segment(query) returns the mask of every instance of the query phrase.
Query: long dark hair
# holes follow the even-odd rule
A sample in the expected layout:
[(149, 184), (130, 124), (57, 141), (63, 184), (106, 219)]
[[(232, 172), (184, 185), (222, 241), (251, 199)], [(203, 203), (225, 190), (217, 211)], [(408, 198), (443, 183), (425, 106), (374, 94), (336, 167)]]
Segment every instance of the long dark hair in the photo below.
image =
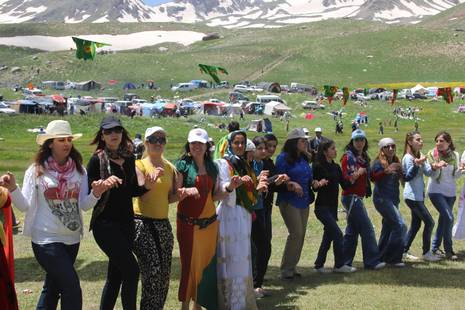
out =
[(453, 143), (451, 135), (448, 132), (444, 131), (439, 131), (441, 132), (437, 133), (434, 139), (434, 141), (436, 141), (438, 137), (442, 136), (444, 140), (448, 143), (449, 143), (449, 148), (451, 151), (455, 151), (455, 147)]
[[(133, 145), (131, 139), (127, 130), (123, 127), (120, 127), (123, 129), (122, 134), (122, 139), (120, 145), (120, 146), (124, 152), (125, 153), (132, 154), (133, 152)], [(101, 150), (105, 150), (105, 142), (102, 138), (103, 134), (103, 130), (101, 127), (90, 144), (91, 145), (97, 145), (95, 152), (95, 153)]]
[(290, 165), (294, 163), (301, 157), (308, 162), (310, 162), (310, 158), (309, 157), (306, 153), (302, 152), (300, 155), (297, 150), (297, 146), (298, 140), (301, 138), (297, 138), (293, 139), (287, 139), (281, 151), (287, 154), (287, 161)]
[[(34, 161), (37, 167), (39, 167), (38, 172), (38, 176), (42, 175), (45, 169), (45, 163), (50, 156), (52, 156), (52, 152), (50, 146), (54, 139), (48, 139), (41, 145), (38, 151), (35, 156), (35, 160)], [(70, 152), (69, 157), (74, 161), (77, 171), (82, 175), (84, 171), (82, 166), (83, 160), (82, 156), (73, 145)]]
[[(370, 162), (370, 158), (367, 151), (368, 149), (368, 141), (365, 137), (365, 145), (362, 151), (361, 157), (368, 163)], [(353, 140), (352, 138), (346, 146), (345, 145), (344, 151), (350, 151), (355, 155), (359, 154), (358, 153), (353, 144)]]
[(328, 138), (323, 138), (320, 142), (319, 146), (318, 147), (318, 151), (315, 158), (315, 163), (320, 164), (327, 162), (325, 153), (331, 146), (335, 144), (336, 143), (332, 140)]
[[(189, 142), (185, 142), (187, 143), (184, 145), (182, 153), (180, 157), (180, 160), (183, 160), (192, 159), (192, 157), (190, 154), (190, 149)], [(211, 146), (211, 144), (212, 143), (208, 142), (206, 144), (206, 151), (204, 155), (204, 159), (207, 163), (207, 161), (212, 162), (213, 160), (211, 153), (209, 150)]]

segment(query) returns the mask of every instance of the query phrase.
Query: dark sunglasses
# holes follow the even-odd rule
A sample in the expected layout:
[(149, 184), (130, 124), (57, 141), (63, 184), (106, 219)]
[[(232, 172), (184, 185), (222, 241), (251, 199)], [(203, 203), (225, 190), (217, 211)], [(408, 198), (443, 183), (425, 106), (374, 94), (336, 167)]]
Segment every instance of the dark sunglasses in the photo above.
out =
[(105, 129), (103, 130), (103, 134), (105, 135), (109, 135), (113, 133), (120, 134), (123, 132), (123, 128), (121, 127), (113, 127), (115, 128)]
[(382, 148), (386, 149), (396, 149), (396, 145), (390, 144), (392, 145), (387, 145)]
[(145, 140), (151, 144), (155, 144), (157, 143), (162, 144), (166, 144), (166, 139), (167, 138), (163, 137), (150, 136)]

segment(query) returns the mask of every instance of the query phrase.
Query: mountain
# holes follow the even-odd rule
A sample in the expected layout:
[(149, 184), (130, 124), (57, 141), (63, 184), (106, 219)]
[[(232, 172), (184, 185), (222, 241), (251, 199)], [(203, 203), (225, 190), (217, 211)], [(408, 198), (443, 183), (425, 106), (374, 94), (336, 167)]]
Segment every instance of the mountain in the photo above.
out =
[(465, 1), (465, 0), (286, 0), (177, 0), (153, 7), (146, 5), (140, 0), (23, 0), (0, 0), (0, 23), (43, 22), (64, 22), (68, 23), (85, 22), (91, 22), (95, 23), (111, 21), (126, 22), (181, 22), (188, 23), (203, 22), (210, 26), (220, 26), (228, 28), (240, 28), (281, 27), (286, 25), (310, 22), (333, 18), (349, 18), (380, 21), (388, 23), (418, 23), (424, 16), (434, 15), (451, 8)]

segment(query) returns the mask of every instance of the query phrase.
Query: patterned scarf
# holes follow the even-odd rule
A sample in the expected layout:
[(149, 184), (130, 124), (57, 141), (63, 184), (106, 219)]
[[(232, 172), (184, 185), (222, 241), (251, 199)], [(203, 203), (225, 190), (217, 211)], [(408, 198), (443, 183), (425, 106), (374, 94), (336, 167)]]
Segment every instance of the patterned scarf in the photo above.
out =
[[(97, 155), (99, 159), (100, 180), (106, 180), (111, 174), (111, 170), (109, 158), (105, 148), (105, 150), (101, 150), (97, 151)], [(106, 205), (108, 201), (110, 193), (110, 190), (107, 190), (102, 196), (94, 208), (91, 219), (90, 224), (90, 230), (92, 229), (95, 222), (99, 215), (103, 212)], [(119, 158), (119, 154), (118, 156), (117, 158)]]
[[(448, 148), (446, 151), (439, 151), (436, 147), (428, 152), (427, 157), (431, 164), (432, 163), (437, 163), (441, 161), (441, 160), (445, 161), (448, 165), (453, 165), (453, 170), (452, 174), (454, 177), (458, 166), (457, 165), (457, 159), (455, 153), (455, 152)], [(439, 170), (439, 175), (437, 179), (437, 180), (439, 184), (442, 174), (442, 169)]]
[(245, 140), (243, 141), (247, 141), (246, 133), (242, 131), (233, 131), (228, 136), (228, 147), (224, 159), (229, 163), (231, 176), (236, 175), (242, 176), (249, 175), (253, 180), (252, 184), (243, 184), (236, 188), (236, 204), (241, 206), (251, 213), (253, 212), (253, 207), (256, 203), (258, 198), (258, 193), (256, 189), (257, 182), (255, 174), (250, 166), (246, 162), (246, 160), (242, 157), (235, 155), (232, 149), (232, 142), (235, 136), (239, 134), (243, 135)]
[(75, 162), (69, 157), (67, 161), (64, 165), (59, 165), (57, 161), (51, 156), (50, 156), (45, 163), (45, 168), (49, 174), (58, 180), (57, 195), (57, 199), (62, 200), (75, 196), (73, 192), (69, 192), (69, 188), (74, 188), (71, 190), (79, 192), (79, 184), (68, 184), (68, 183), (74, 175), (76, 168)]

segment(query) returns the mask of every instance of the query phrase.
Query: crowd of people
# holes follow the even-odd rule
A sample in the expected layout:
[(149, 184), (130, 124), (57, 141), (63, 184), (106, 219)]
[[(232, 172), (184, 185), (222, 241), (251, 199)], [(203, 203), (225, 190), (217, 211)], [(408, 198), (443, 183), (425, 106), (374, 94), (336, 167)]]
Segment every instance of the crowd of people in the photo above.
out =
[[(352, 273), (358, 270), (353, 265), (359, 238), (361, 238), (364, 269), (379, 270), (387, 265), (402, 268), (405, 260), (419, 260), (408, 251), (423, 221), (422, 260), (434, 262), (443, 259), (458, 260), (453, 248), (453, 235), (465, 238), (465, 215), (454, 225), (453, 206), (455, 202), (457, 179), (465, 173), (465, 154), (460, 158), (449, 133), (442, 131), (435, 136), (435, 147), (424, 155), (422, 137), (419, 132), (407, 132), (402, 157), (393, 138), (381, 138), (376, 158), (372, 161), (368, 154), (368, 142), (364, 130), (354, 129), (339, 161), (335, 142), (321, 135), (321, 128), (315, 129), (316, 137), (309, 142), (307, 129), (297, 128), (290, 131), (276, 160), (272, 160), (278, 145), (278, 138), (270, 133), (251, 138), (233, 122), (228, 127), (229, 132), (214, 148), (206, 130), (196, 127), (189, 132), (180, 158), (173, 164), (164, 157), (169, 135), (161, 126), (150, 127), (138, 138), (144, 146), (143, 156), (134, 157), (135, 147), (121, 121), (112, 115), (102, 119), (92, 143), (96, 148), (85, 169), (82, 156), (72, 143), (83, 135), (74, 133), (66, 120), (53, 120), (36, 139), (39, 146), (33, 163), (25, 172), (22, 188), (16, 184), (16, 176), (9, 172), (0, 177), (0, 205), (4, 214), (0, 232), (0, 271), (8, 276), (0, 280), (1, 309), (18, 309), (14, 287), (11, 203), (25, 214), (23, 233), (31, 238), (34, 256), (45, 272), (45, 281), (37, 305), (37, 309), (56, 309), (59, 301), (62, 309), (83, 309), (83, 302), (79, 278), (74, 266), (84, 228), (82, 211), (92, 210), (90, 228), (97, 244), (108, 258), (108, 269), (101, 297), (101, 309), (113, 309), (120, 293), (123, 309), (136, 309), (139, 275), (142, 287), (140, 309), (163, 309), (169, 288), (174, 236), (168, 213), (170, 203), (177, 203), (176, 232), (181, 264), (178, 297), (182, 309), (257, 309), (256, 299), (269, 295), (263, 284), (272, 250), (272, 211), (276, 192), (276, 203), (288, 232), (280, 266), (281, 279), (289, 281), (302, 276), (297, 269), (303, 248), (311, 204), (315, 202), (314, 213), (325, 229), (313, 268), (318, 272)], [(370, 195), (382, 219), (382, 228), (378, 241), (364, 202)], [(439, 214), (436, 232), (431, 243), (435, 223), (424, 202), (427, 195)], [(342, 187), (341, 199), (347, 221), (344, 232), (338, 224), (339, 191)], [(399, 209), (401, 195), (411, 212), (411, 221), (409, 229)], [(332, 243), (335, 266), (326, 269), (325, 264)], [(429, 178), (425, 189), (424, 176)]]

